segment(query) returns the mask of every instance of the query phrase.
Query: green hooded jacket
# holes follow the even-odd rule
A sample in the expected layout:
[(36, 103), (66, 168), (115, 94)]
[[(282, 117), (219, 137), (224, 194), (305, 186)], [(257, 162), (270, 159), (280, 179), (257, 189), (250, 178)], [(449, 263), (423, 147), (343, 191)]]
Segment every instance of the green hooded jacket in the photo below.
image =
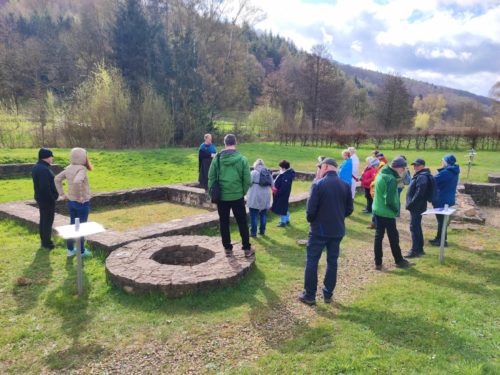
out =
[(388, 165), (385, 165), (377, 175), (375, 182), (375, 191), (372, 209), (375, 215), (387, 218), (396, 218), (398, 213), (400, 204), (397, 189), (399, 174)]
[(219, 181), (221, 188), (221, 201), (231, 201), (240, 199), (244, 197), (251, 185), (250, 168), (249, 170), (248, 160), (236, 150), (224, 150), (219, 153), (220, 155), (220, 172), (217, 161), (217, 156), (213, 158), (208, 175), (208, 185), (209, 191), (219, 175)]

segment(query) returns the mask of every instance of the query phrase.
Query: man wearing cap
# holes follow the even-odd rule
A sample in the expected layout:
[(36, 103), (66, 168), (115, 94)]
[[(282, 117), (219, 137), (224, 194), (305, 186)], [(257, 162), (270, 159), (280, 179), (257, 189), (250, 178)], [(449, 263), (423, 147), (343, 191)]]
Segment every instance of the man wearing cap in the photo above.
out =
[(397, 181), (399, 177), (405, 173), (407, 164), (405, 159), (401, 157), (397, 157), (391, 163), (391, 165), (385, 165), (377, 175), (375, 183), (375, 194), (372, 209), (376, 219), (376, 232), (374, 242), (375, 265), (377, 270), (382, 270), (382, 259), (383, 255), (382, 244), (386, 229), (389, 240), (391, 251), (397, 267), (402, 268), (410, 267), (414, 265), (403, 258), (399, 242), (399, 234), (396, 225), (396, 217), (398, 213), (400, 203), (397, 191)]
[[(434, 208), (442, 208), (446, 205), (452, 206), (455, 205), (456, 192), (460, 171), (459, 165), (456, 162), (456, 157), (450, 154), (443, 157), (442, 162), (442, 168), (438, 169), (438, 173), (434, 176), (437, 191), (432, 202)], [(434, 246), (439, 246), (440, 244), (441, 234), (443, 229), (444, 215), (436, 215), (438, 226), (437, 233), (435, 239), (430, 240), (429, 243)], [(445, 246), (447, 246), (446, 238), (445, 240)]]
[(406, 199), (406, 209), (410, 211), (411, 220), (410, 223), (410, 229), (412, 240), (412, 246), (410, 252), (404, 257), (409, 258), (419, 257), (425, 254), (424, 249), (424, 239), (421, 224), (422, 218), (422, 214), (427, 208), (427, 201), (432, 198), (434, 187), (434, 179), (429, 170), (425, 165), (425, 160), (418, 158), (412, 164), (415, 172), (410, 182)]
[(350, 186), (344, 181), (340, 179), (337, 173), (338, 167), (336, 160), (331, 158), (326, 158), (320, 164), (320, 172), (321, 178), (313, 182), (306, 209), (307, 219), (310, 225), (305, 272), (304, 290), (298, 297), (301, 302), (310, 305), (315, 304), (318, 279), (317, 273), (319, 260), (325, 246), (327, 251), (327, 266), (322, 291), (325, 303), (331, 303), (337, 277), (337, 262), (340, 250), (340, 243), (345, 233), (344, 219), (353, 212), (353, 201)]
[(32, 176), (34, 188), (34, 197), (38, 205), (40, 215), (39, 226), (39, 230), (41, 242), (41, 246), (51, 251), (55, 246), (51, 238), (53, 221), (54, 221), (55, 209), (55, 203), (58, 198), (58, 193), (54, 181), (54, 175), (50, 168), (53, 162), (53, 154), (51, 150), (44, 148), (40, 148), (38, 155), (38, 161), (32, 169)]

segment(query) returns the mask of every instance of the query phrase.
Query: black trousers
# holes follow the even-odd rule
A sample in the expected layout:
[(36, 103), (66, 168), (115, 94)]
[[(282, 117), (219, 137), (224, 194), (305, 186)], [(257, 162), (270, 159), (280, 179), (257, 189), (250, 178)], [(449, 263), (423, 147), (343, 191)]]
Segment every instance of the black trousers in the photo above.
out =
[[(438, 223), (436, 238), (435, 239), (439, 241), (441, 241), (441, 237), (443, 229), (444, 219), (445, 218), (444, 215), (435, 215)], [(445, 235), (445, 240), (447, 240), (447, 232)]]
[(367, 201), (366, 210), (371, 213), (372, 211), (372, 206), (373, 200), (370, 193), (370, 189), (368, 188), (364, 188), (365, 193), (365, 197)]
[(376, 215), (375, 215), (377, 224), (375, 238), (374, 242), (375, 264), (377, 265), (381, 265), (383, 256), (382, 244), (386, 229), (389, 240), (392, 254), (396, 263), (398, 263), (403, 260), (401, 249), (399, 243), (399, 234), (396, 225), (396, 219), (392, 218), (388, 218)]
[(225, 249), (232, 249), (230, 230), (230, 211), (232, 211), (237, 223), (242, 241), (243, 250), (250, 249), (251, 246), (249, 240), (249, 229), (248, 225), (244, 199), (242, 198), (234, 201), (220, 201), (217, 206), (219, 216), (220, 230), (222, 239), (222, 243)]
[(41, 242), (42, 247), (51, 247), (54, 245), (51, 238), (55, 212), (55, 205), (39, 205), (40, 220), (39, 221), (39, 231)]

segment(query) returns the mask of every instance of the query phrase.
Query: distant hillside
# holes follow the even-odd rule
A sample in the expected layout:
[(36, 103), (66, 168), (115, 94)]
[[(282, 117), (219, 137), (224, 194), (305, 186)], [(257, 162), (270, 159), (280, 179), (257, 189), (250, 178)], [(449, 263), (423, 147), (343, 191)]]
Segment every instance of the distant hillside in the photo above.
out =
[[(473, 100), (487, 107), (491, 107), (492, 101), (490, 98), (474, 94), (463, 90), (459, 90), (412, 79), (404, 77), (405, 83), (411, 95), (416, 96), (420, 95), (424, 96), (432, 94), (442, 94), (448, 102), (449, 112), (454, 112), (454, 109), (464, 102), (466, 100)], [(356, 77), (360, 80), (376, 86), (380, 87), (383, 83), (387, 74), (336, 62), (335, 62), (338, 66), (347, 76)]]

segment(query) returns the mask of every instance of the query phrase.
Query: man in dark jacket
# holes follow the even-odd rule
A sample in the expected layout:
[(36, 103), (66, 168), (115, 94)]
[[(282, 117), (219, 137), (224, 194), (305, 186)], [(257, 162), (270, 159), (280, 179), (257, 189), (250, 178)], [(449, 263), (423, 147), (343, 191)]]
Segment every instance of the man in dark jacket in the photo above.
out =
[(55, 186), (54, 179), (54, 175), (50, 168), (53, 162), (53, 154), (51, 150), (44, 148), (40, 148), (38, 155), (38, 161), (32, 169), (32, 176), (34, 187), (34, 197), (38, 205), (40, 214), (39, 229), (41, 242), (41, 246), (51, 251), (55, 246), (51, 239), (53, 220), (54, 222), (55, 208), (55, 203), (58, 198), (58, 193)]
[[(438, 169), (438, 173), (434, 176), (437, 192), (432, 202), (434, 208), (444, 208), (446, 205), (451, 206), (455, 205), (456, 192), (459, 178), (460, 170), (459, 166), (456, 162), (456, 157), (450, 154), (443, 157), (442, 162), (442, 168)], [(444, 219), (444, 215), (436, 215), (438, 226), (437, 233), (435, 239), (429, 240), (429, 243), (434, 246), (440, 246), (441, 236), (443, 228)], [(447, 242), (445, 242), (445, 246), (447, 246)]]
[(433, 186), (434, 185), (432, 176), (429, 169), (425, 167), (425, 161), (422, 159), (416, 159), (412, 164), (415, 173), (413, 176), (408, 189), (406, 200), (406, 209), (410, 211), (411, 220), (410, 223), (410, 228), (412, 239), (412, 248), (406, 256), (406, 258), (412, 258), (419, 257), (425, 254), (423, 249), (424, 241), (421, 224), (422, 218), (422, 214), (427, 208), (427, 202), (429, 197), (432, 196)]
[(320, 173), (323, 177), (313, 183), (306, 210), (307, 220), (310, 224), (309, 240), (307, 246), (307, 255), (305, 271), (304, 290), (299, 296), (300, 301), (309, 305), (315, 304), (318, 277), (317, 273), (318, 265), (323, 249), (327, 248), (327, 266), (324, 281), (323, 294), (325, 303), (330, 303), (336, 283), (337, 275), (337, 261), (340, 250), (339, 245), (345, 233), (344, 219), (353, 212), (353, 202), (351, 189), (349, 185), (338, 177), (337, 170), (338, 166), (335, 159), (327, 158), (320, 165)]

